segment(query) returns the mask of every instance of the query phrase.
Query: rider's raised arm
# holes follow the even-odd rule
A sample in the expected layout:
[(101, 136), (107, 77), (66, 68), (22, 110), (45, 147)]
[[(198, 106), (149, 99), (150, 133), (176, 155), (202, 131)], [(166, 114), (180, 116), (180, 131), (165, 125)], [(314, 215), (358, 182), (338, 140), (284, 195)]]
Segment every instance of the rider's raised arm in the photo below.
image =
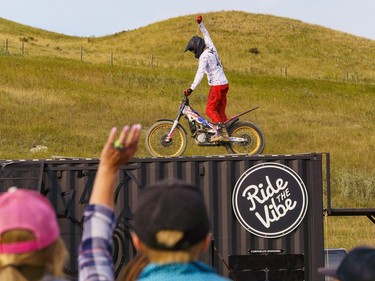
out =
[(199, 23), (199, 25), (202, 35), (203, 35), (206, 46), (207, 47), (211, 49), (216, 49), (212, 40), (208, 31), (202, 21), (202, 22)]

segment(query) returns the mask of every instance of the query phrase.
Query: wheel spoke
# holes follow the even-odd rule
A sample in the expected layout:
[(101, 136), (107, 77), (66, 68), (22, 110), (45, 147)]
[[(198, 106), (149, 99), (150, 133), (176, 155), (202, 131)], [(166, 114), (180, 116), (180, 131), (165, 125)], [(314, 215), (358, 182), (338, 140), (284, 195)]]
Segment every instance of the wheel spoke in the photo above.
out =
[(238, 122), (231, 128), (230, 133), (231, 137), (236, 137), (246, 139), (246, 141), (238, 143), (232, 143), (226, 147), (228, 151), (232, 153), (241, 154), (245, 153), (251, 155), (262, 153), (265, 145), (264, 134), (256, 127), (252, 123), (246, 122)]
[(166, 138), (171, 129), (173, 124), (170, 122), (165, 121), (161, 121), (154, 124), (149, 130), (146, 137), (146, 147), (148, 151), (152, 156), (159, 157), (173, 157), (182, 155), (182, 154), (186, 148), (186, 136), (185, 132), (180, 128), (182, 127), (177, 126), (171, 139), (166, 142)]

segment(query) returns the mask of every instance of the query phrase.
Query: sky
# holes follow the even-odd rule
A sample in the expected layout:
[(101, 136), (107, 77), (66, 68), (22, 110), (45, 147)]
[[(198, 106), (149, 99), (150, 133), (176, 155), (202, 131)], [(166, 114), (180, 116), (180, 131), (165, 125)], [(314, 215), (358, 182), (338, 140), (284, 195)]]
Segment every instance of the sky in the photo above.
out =
[(285, 17), (300, 20), (307, 23), (319, 25), (351, 34), (375, 40), (375, 0), (246, 0), (148, 0), (20, 0), (0, 0), (0, 17), (34, 27), (67, 35), (87, 37), (93, 36), (98, 37), (112, 34), (126, 30), (131, 30), (171, 18), (193, 14), (220, 11), (232, 10)]

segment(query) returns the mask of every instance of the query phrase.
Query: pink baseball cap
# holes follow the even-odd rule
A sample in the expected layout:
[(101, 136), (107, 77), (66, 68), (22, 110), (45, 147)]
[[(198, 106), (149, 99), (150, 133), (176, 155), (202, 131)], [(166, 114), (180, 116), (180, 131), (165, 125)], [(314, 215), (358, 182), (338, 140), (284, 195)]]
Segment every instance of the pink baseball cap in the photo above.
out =
[[(51, 204), (46, 198), (36, 191), (25, 189), (19, 189), (12, 187), (7, 192), (0, 195), (0, 254), (16, 254), (39, 250), (48, 246), (58, 238), (60, 234), (60, 229), (58, 225), (56, 214)], [(35, 240), (29, 241), (24, 241), (8, 243), (2, 243), (1, 237), (5, 232), (17, 229), (22, 229), (31, 231), (35, 235)]]

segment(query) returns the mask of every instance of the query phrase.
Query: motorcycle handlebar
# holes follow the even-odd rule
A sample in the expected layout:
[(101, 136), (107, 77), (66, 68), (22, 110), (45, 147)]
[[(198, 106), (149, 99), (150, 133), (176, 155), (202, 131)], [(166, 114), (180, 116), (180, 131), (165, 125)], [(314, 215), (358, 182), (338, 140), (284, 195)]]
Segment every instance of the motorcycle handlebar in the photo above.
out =
[(182, 100), (185, 104), (189, 104), (189, 99), (188, 95), (185, 95), (184, 91), (182, 94)]

